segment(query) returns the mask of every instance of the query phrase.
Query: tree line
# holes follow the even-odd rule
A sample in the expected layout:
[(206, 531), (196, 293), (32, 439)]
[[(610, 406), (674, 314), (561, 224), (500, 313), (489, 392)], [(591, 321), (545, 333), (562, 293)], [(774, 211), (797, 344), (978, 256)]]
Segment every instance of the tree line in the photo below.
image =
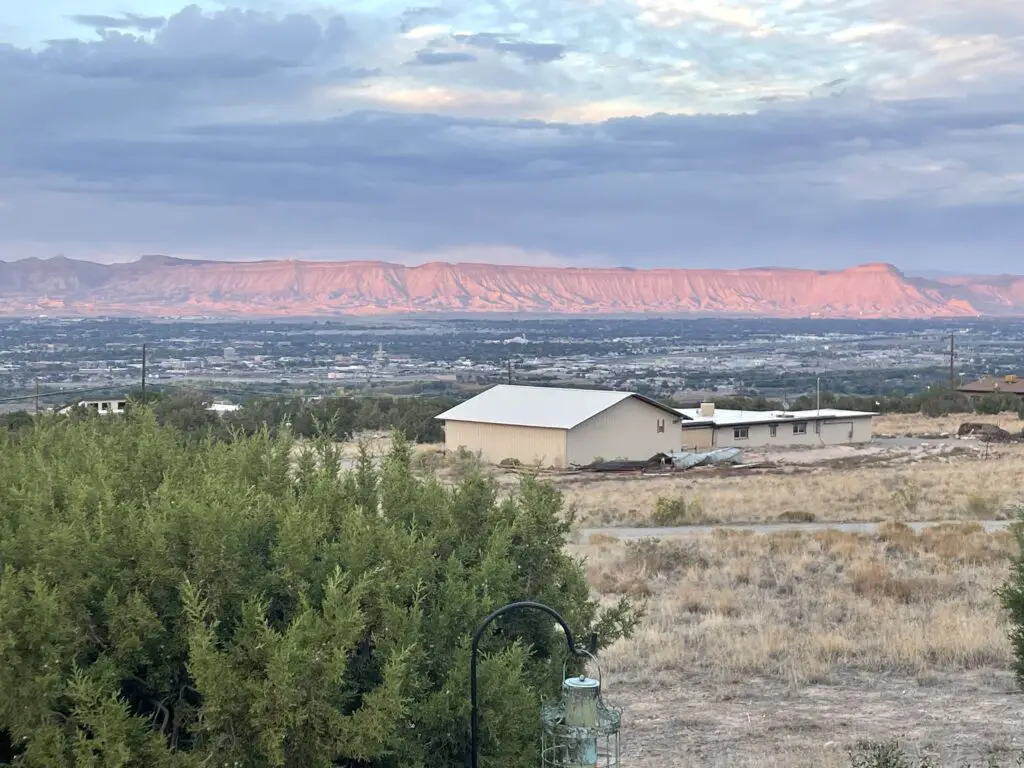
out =
[[(392, 397), (388, 396), (332, 397), (310, 400), (299, 397), (264, 396), (247, 400), (238, 410), (220, 413), (209, 410), (214, 398), (203, 391), (174, 390), (164, 393), (134, 391), (128, 397), (128, 411), (143, 406), (151, 409), (159, 424), (172, 427), (193, 440), (209, 438), (227, 442), (235, 433), (254, 435), (265, 429), (276, 435), (283, 427), (294, 437), (307, 438), (328, 434), (337, 440), (348, 440), (363, 432), (396, 430), (411, 442), (439, 442), (443, 440), (442, 425), (435, 417), (459, 401), (453, 397)], [(24, 411), (0, 415), (0, 428), (17, 429), (33, 424), (33, 415)], [(76, 408), (69, 414), (72, 419), (88, 418), (91, 413), (83, 408)]]

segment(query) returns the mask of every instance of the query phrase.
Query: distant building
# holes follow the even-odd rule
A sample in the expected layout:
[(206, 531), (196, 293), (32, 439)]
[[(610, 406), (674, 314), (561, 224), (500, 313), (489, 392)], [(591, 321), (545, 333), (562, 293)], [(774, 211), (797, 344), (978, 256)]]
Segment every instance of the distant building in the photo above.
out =
[(76, 407), (93, 410), (103, 415), (116, 414), (124, 414), (126, 408), (127, 400), (123, 398), (119, 399), (110, 399), (88, 400), (79, 401), (77, 404), (66, 406), (58, 412), (64, 414), (71, 412)]
[(1011, 374), (1003, 377), (984, 377), (974, 382), (960, 386), (957, 391), (973, 399), (987, 395), (1012, 395), (1024, 397), (1024, 382), (1016, 375)]
[(647, 459), (658, 453), (669, 453), (680, 449), (679, 423), (682, 417), (671, 408), (641, 395), (627, 392), (511, 385), (497, 385), (437, 416), (444, 424), (446, 450), (468, 449), (492, 464), (508, 459), (526, 464), (561, 468), (592, 463), (596, 458), (638, 460)]
[(208, 406), (207, 410), (221, 414), (236, 411), (242, 406), (236, 404), (222, 403), (217, 403), (215, 402)]
[(704, 403), (698, 408), (680, 409), (683, 443), (686, 449), (700, 450), (721, 447), (826, 446), (871, 442), (873, 434), (873, 412), (849, 411), (825, 408), (799, 411), (762, 411), (717, 409), (713, 403)]

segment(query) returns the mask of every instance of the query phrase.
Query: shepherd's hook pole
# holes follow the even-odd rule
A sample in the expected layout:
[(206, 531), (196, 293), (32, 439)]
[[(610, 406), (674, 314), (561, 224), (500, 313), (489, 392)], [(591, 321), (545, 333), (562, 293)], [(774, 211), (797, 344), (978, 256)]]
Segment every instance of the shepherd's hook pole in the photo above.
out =
[[(484, 632), (491, 622), (503, 614), (520, 609), (538, 609), (548, 614), (563, 628), (568, 648), (573, 655), (584, 657), (589, 655), (587, 651), (576, 647), (572, 633), (566, 621), (552, 608), (539, 602), (527, 601), (516, 601), (508, 604), (494, 611), (484, 619), (475, 632), (472, 640), (471, 659), (471, 768), (478, 768), (478, 719), (477, 664), (478, 647)], [(593, 632), (590, 639), (591, 653), (596, 651), (597, 636)]]

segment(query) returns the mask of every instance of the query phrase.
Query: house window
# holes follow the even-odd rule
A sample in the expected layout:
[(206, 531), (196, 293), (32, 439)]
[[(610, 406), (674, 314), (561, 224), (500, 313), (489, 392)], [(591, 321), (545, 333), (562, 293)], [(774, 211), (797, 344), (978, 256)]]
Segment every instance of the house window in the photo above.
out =
[(657, 433), (665, 433), (665, 420), (660, 418), (657, 422)]
[(105, 402), (100, 404), (100, 409), (103, 411), (107, 411), (109, 408), (109, 404)]
[(794, 423), (793, 426), (793, 435), (803, 435), (807, 434), (807, 423)]
[(735, 427), (734, 430), (734, 440), (745, 440), (749, 438), (749, 427)]
[(777, 436), (777, 425), (770, 425), (770, 437), (772, 438), (776, 438)]

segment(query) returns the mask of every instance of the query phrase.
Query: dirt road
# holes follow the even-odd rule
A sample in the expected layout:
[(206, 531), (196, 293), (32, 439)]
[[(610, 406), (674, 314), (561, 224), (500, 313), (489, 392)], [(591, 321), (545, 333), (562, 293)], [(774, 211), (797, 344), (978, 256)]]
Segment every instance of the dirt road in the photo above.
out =
[[(721, 524), (668, 527), (606, 527), (581, 529), (580, 533), (584, 540), (595, 535), (603, 535), (623, 539), (686, 537), (706, 535), (718, 530), (747, 531), (757, 534), (767, 534), (791, 532), (812, 533), (827, 531), (868, 534), (876, 533), (880, 524), (875, 522), (843, 523), (820, 522), (816, 523)], [(916, 532), (939, 525), (974, 523), (981, 525), (988, 533), (1008, 529), (1013, 521), (1007, 520), (989, 520), (981, 521), (951, 520), (949, 521), (917, 522), (906, 523)]]

